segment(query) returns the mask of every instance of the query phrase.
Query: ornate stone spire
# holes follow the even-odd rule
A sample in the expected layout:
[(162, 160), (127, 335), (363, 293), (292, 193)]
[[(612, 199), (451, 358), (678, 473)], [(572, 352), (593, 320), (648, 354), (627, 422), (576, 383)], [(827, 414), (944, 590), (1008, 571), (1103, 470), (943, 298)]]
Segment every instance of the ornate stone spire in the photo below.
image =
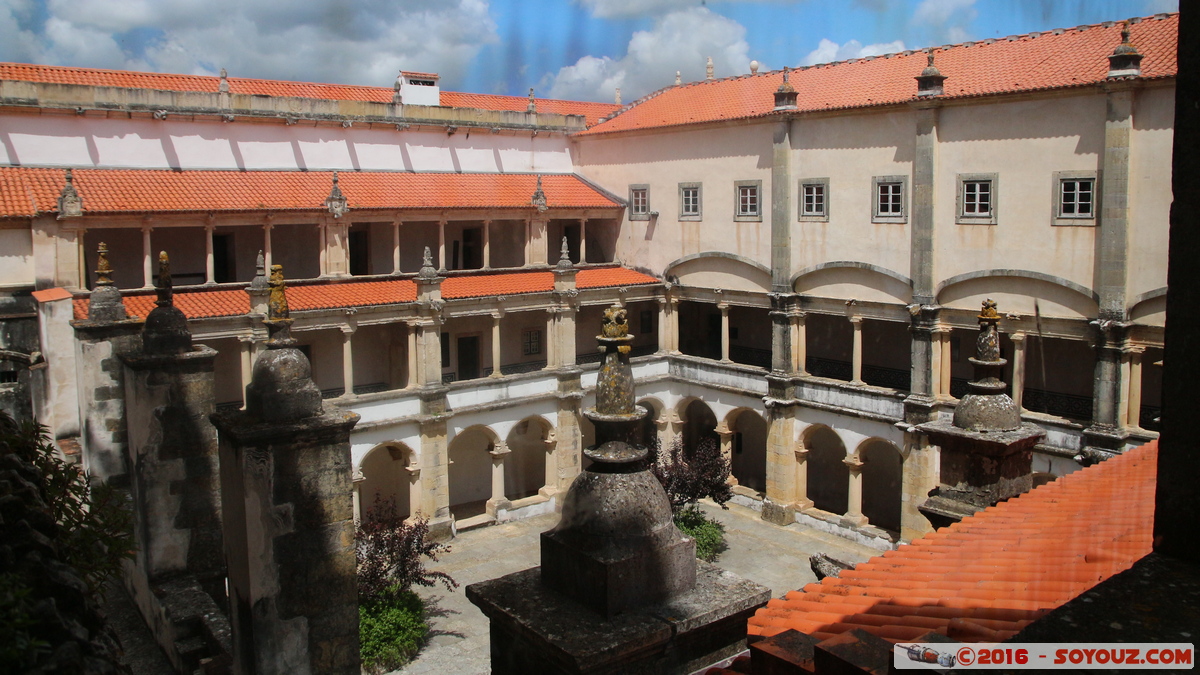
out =
[(296, 341), (290, 334), (291, 319), (286, 296), (286, 287), (282, 266), (274, 263), (271, 267), (269, 284), (270, 292), (267, 317), (264, 321), (269, 333), (266, 351), (259, 355), (253, 366), (251, 381), (246, 390), (246, 411), (251, 417), (260, 421), (275, 423), (292, 422), (319, 415), (323, 412), (321, 393), (311, 378), (311, 365), (304, 353), (295, 348)]
[(561, 269), (570, 268), (574, 267), (574, 266), (570, 259), (568, 240), (566, 236), (563, 236), (560, 251), (560, 258), (556, 266)]
[(107, 258), (108, 250), (107, 245), (102, 242), (98, 244), (97, 255), (96, 281), (89, 301), (88, 320), (96, 322), (109, 322), (126, 320), (128, 316), (125, 309), (120, 292), (112, 281), (111, 276), (113, 270)]
[(227, 70), (223, 67), (220, 71), (219, 79), (219, 93), (230, 93), (230, 86), (228, 80)]
[(73, 176), (72, 169), (68, 168), (65, 172), (65, 184), (61, 191), (57, 201), (58, 213), (57, 219), (78, 217), (82, 216), (82, 200), (73, 183)]
[(977, 338), (977, 356), (969, 359), (975, 369), (975, 379), (969, 382), (970, 391), (959, 403), (955, 410), (953, 422), (956, 427), (978, 432), (1009, 431), (1017, 429), (1021, 425), (1020, 414), (1015, 402), (1005, 393), (1006, 383), (1001, 379), (1003, 368), (1008, 361), (1000, 357), (998, 326), (1001, 317), (993, 300), (985, 299), (978, 318), (980, 328)]
[(192, 337), (187, 326), (187, 320), (183, 312), (173, 305), (173, 284), (168, 255), (164, 250), (159, 253), (159, 267), (155, 283), (157, 297), (156, 306), (147, 316), (142, 335), (144, 352), (148, 355), (163, 355), (183, 353), (192, 350)]
[(536, 188), (531, 198), (531, 204), (536, 207), (539, 212), (544, 212), (548, 210), (547, 201), (542, 185), (542, 177), (539, 173), (537, 176)]
[(944, 94), (944, 88), (943, 84), (946, 79), (934, 64), (934, 53), (931, 49), (927, 54), (927, 65), (923, 70), (920, 75), (916, 77), (918, 88), (917, 95), (920, 97), (936, 96)]
[(250, 284), (250, 288), (255, 289), (269, 289), (269, 281), (266, 275), (264, 252), (260, 249), (257, 254), (255, 268), (256, 272)]
[(332, 180), (332, 186), (330, 194), (325, 201), (325, 205), (328, 210), (335, 218), (339, 218), (344, 215), (349, 211), (348, 203), (346, 198), (340, 189), (338, 172), (334, 170)]
[(1122, 41), (1108, 58), (1110, 63), (1108, 78), (1120, 77), (1141, 76), (1140, 64), (1143, 57), (1130, 43), (1129, 23), (1126, 21), (1121, 32)]
[(537, 107), (534, 95), (534, 89), (531, 87), (529, 91), (527, 108), (527, 112), (532, 113), (537, 113)]
[(783, 79), (781, 84), (774, 94), (775, 110), (785, 110), (796, 109), (797, 106), (798, 94), (789, 81), (789, 69), (785, 66), (783, 70)]
[(431, 279), (437, 277), (437, 270), (433, 265), (430, 247), (426, 246), (424, 249), (422, 265), (417, 276), (424, 279)]
[(678, 86), (682, 84), (681, 73), (682, 72), (677, 70), (675, 78), (675, 85)]
[(713, 61), (711, 57), (706, 57), (706, 80), (714, 80), (714, 66)]

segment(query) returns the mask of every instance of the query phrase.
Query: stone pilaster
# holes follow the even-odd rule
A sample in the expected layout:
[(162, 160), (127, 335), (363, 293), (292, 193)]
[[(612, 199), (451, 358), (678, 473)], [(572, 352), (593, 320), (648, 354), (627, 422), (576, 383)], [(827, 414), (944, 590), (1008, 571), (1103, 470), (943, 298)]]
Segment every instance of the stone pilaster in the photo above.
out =
[(763, 504), (762, 519), (784, 526), (794, 521), (796, 481), (795, 458), (795, 406), (787, 405), (771, 405), (767, 407), (768, 429), (766, 443), (766, 494)]
[(1092, 424), (1084, 430), (1086, 444), (1079, 458), (1086, 464), (1102, 460), (1122, 451), (1129, 432), (1121, 428), (1120, 417), (1122, 378), (1122, 356), (1129, 328), (1128, 324), (1100, 319), (1092, 323), (1094, 334), (1093, 343), (1096, 353), (1093, 381), (1093, 405)]
[(1100, 320), (1122, 321), (1126, 319), (1126, 290), (1128, 269), (1129, 225), (1129, 196), (1130, 148), (1135, 100), (1135, 82), (1114, 81), (1107, 83), (1105, 132), (1100, 191), (1100, 218), (1096, 234), (1096, 289), (1100, 297)]
[(913, 303), (910, 307), (911, 321), (911, 358), (910, 395), (906, 401), (906, 422), (919, 423), (933, 419), (933, 346), (932, 331), (937, 319), (935, 286), (936, 280), (934, 248), (934, 211), (939, 135), (939, 102), (931, 97), (936, 96), (934, 86), (928, 97), (914, 103), (916, 120), (916, 132), (913, 167), (912, 206), (909, 218), (910, 238), (910, 275), (913, 285)]

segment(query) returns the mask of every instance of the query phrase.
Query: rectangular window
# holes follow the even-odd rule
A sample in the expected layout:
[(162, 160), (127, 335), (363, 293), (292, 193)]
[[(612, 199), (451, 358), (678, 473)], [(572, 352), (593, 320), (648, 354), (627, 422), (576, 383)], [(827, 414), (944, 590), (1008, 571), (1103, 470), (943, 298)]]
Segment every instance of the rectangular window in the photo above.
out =
[(522, 331), (522, 350), (523, 356), (541, 355), (541, 330), (537, 329), (530, 329)]
[(890, 216), (895, 216), (902, 215), (903, 211), (902, 190), (903, 187), (901, 183), (880, 183), (878, 186), (878, 202), (877, 211), (879, 215)]
[(629, 210), (629, 220), (648, 220), (650, 216), (649, 191), (648, 185), (630, 185)]
[(679, 214), (679, 220), (701, 220), (701, 187), (700, 183), (680, 183), (679, 188), (680, 193)]
[(958, 174), (958, 210), (956, 222), (960, 224), (996, 224), (998, 184), (998, 174)]
[(1066, 226), (1095, 226), (1099, 199), (1098, 197), (1099, 179), (1096, 171), (1063, 171), (1054, 173), (1054, 200), (1053, 225)]
[(878, 223), (907, 223), (907, 176), (894, 175), (892, 176), (873, 176), (873, 190), (872, 221)]
[(798, 216), (800, 221), (829, 221), (829, 178), (812, 178), (800, 180), (800, 203)]
[(735, 220), (742, 221), (762, 221), (761, 196), (761, 180), (753, 180), (751, 181), (738, 181), (735, 185)]

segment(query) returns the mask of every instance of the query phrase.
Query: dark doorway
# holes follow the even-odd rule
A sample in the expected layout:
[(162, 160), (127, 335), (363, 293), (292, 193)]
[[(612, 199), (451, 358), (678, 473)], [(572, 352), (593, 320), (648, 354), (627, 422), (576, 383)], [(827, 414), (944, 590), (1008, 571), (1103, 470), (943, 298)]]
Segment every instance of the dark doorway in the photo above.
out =
[(236, 281), (234, 269), (233, 238), (233, 234), (213, 234), (214, 281), (218, 283), (227, 283)]
[(458, 337), (457, 344), (458, 368), (457, 379), (462, 380), (476, 379), (480, 377), (480, 340), (479, 336)]
[(365, 229), (359, 230), (351, 229), (349, 235), (350, 275), (370, 275), (369, 262), (369, 232)]
[(563, 235), (567, 238), (569, 259), (575, 263), (585, 262), (580, 259), (579, 253), (580, 243), (580, 226), (576, 224), (574, 225), (564, 225), (563, 230)]
[(479, 269), (483, 267), (481, 239), (482, 237), (481, 228), (469, 228), (462, 231), (462, 253), (463, 269)]

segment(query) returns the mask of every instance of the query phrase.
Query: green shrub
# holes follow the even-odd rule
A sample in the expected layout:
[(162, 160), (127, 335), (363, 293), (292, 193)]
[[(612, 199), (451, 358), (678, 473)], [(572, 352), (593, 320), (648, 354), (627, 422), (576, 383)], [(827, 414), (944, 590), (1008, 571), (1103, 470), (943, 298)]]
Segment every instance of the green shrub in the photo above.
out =
[(424, 604), (420, 597), (410, 590), (404, 590), (394, 587), (391, 592), (382, 594), (375, 599), (360, 604), (360, 638), (362, 665), (368, 672), (382, 673), (394, 670), (405, 664), (416, 654), (423, 642), (428, 631), (428, 627), (424, 620)]
[(696, 505), (692, 504), (684, 507), (674, 517), (674, 521), (677, 527), (686, 535), (694, 539), (696, 544), (696, 557), (709, 562), (714, 562), (722, 552), (728, 548), (724, 537), (724, 526), (719, 522), (710, 518)]

